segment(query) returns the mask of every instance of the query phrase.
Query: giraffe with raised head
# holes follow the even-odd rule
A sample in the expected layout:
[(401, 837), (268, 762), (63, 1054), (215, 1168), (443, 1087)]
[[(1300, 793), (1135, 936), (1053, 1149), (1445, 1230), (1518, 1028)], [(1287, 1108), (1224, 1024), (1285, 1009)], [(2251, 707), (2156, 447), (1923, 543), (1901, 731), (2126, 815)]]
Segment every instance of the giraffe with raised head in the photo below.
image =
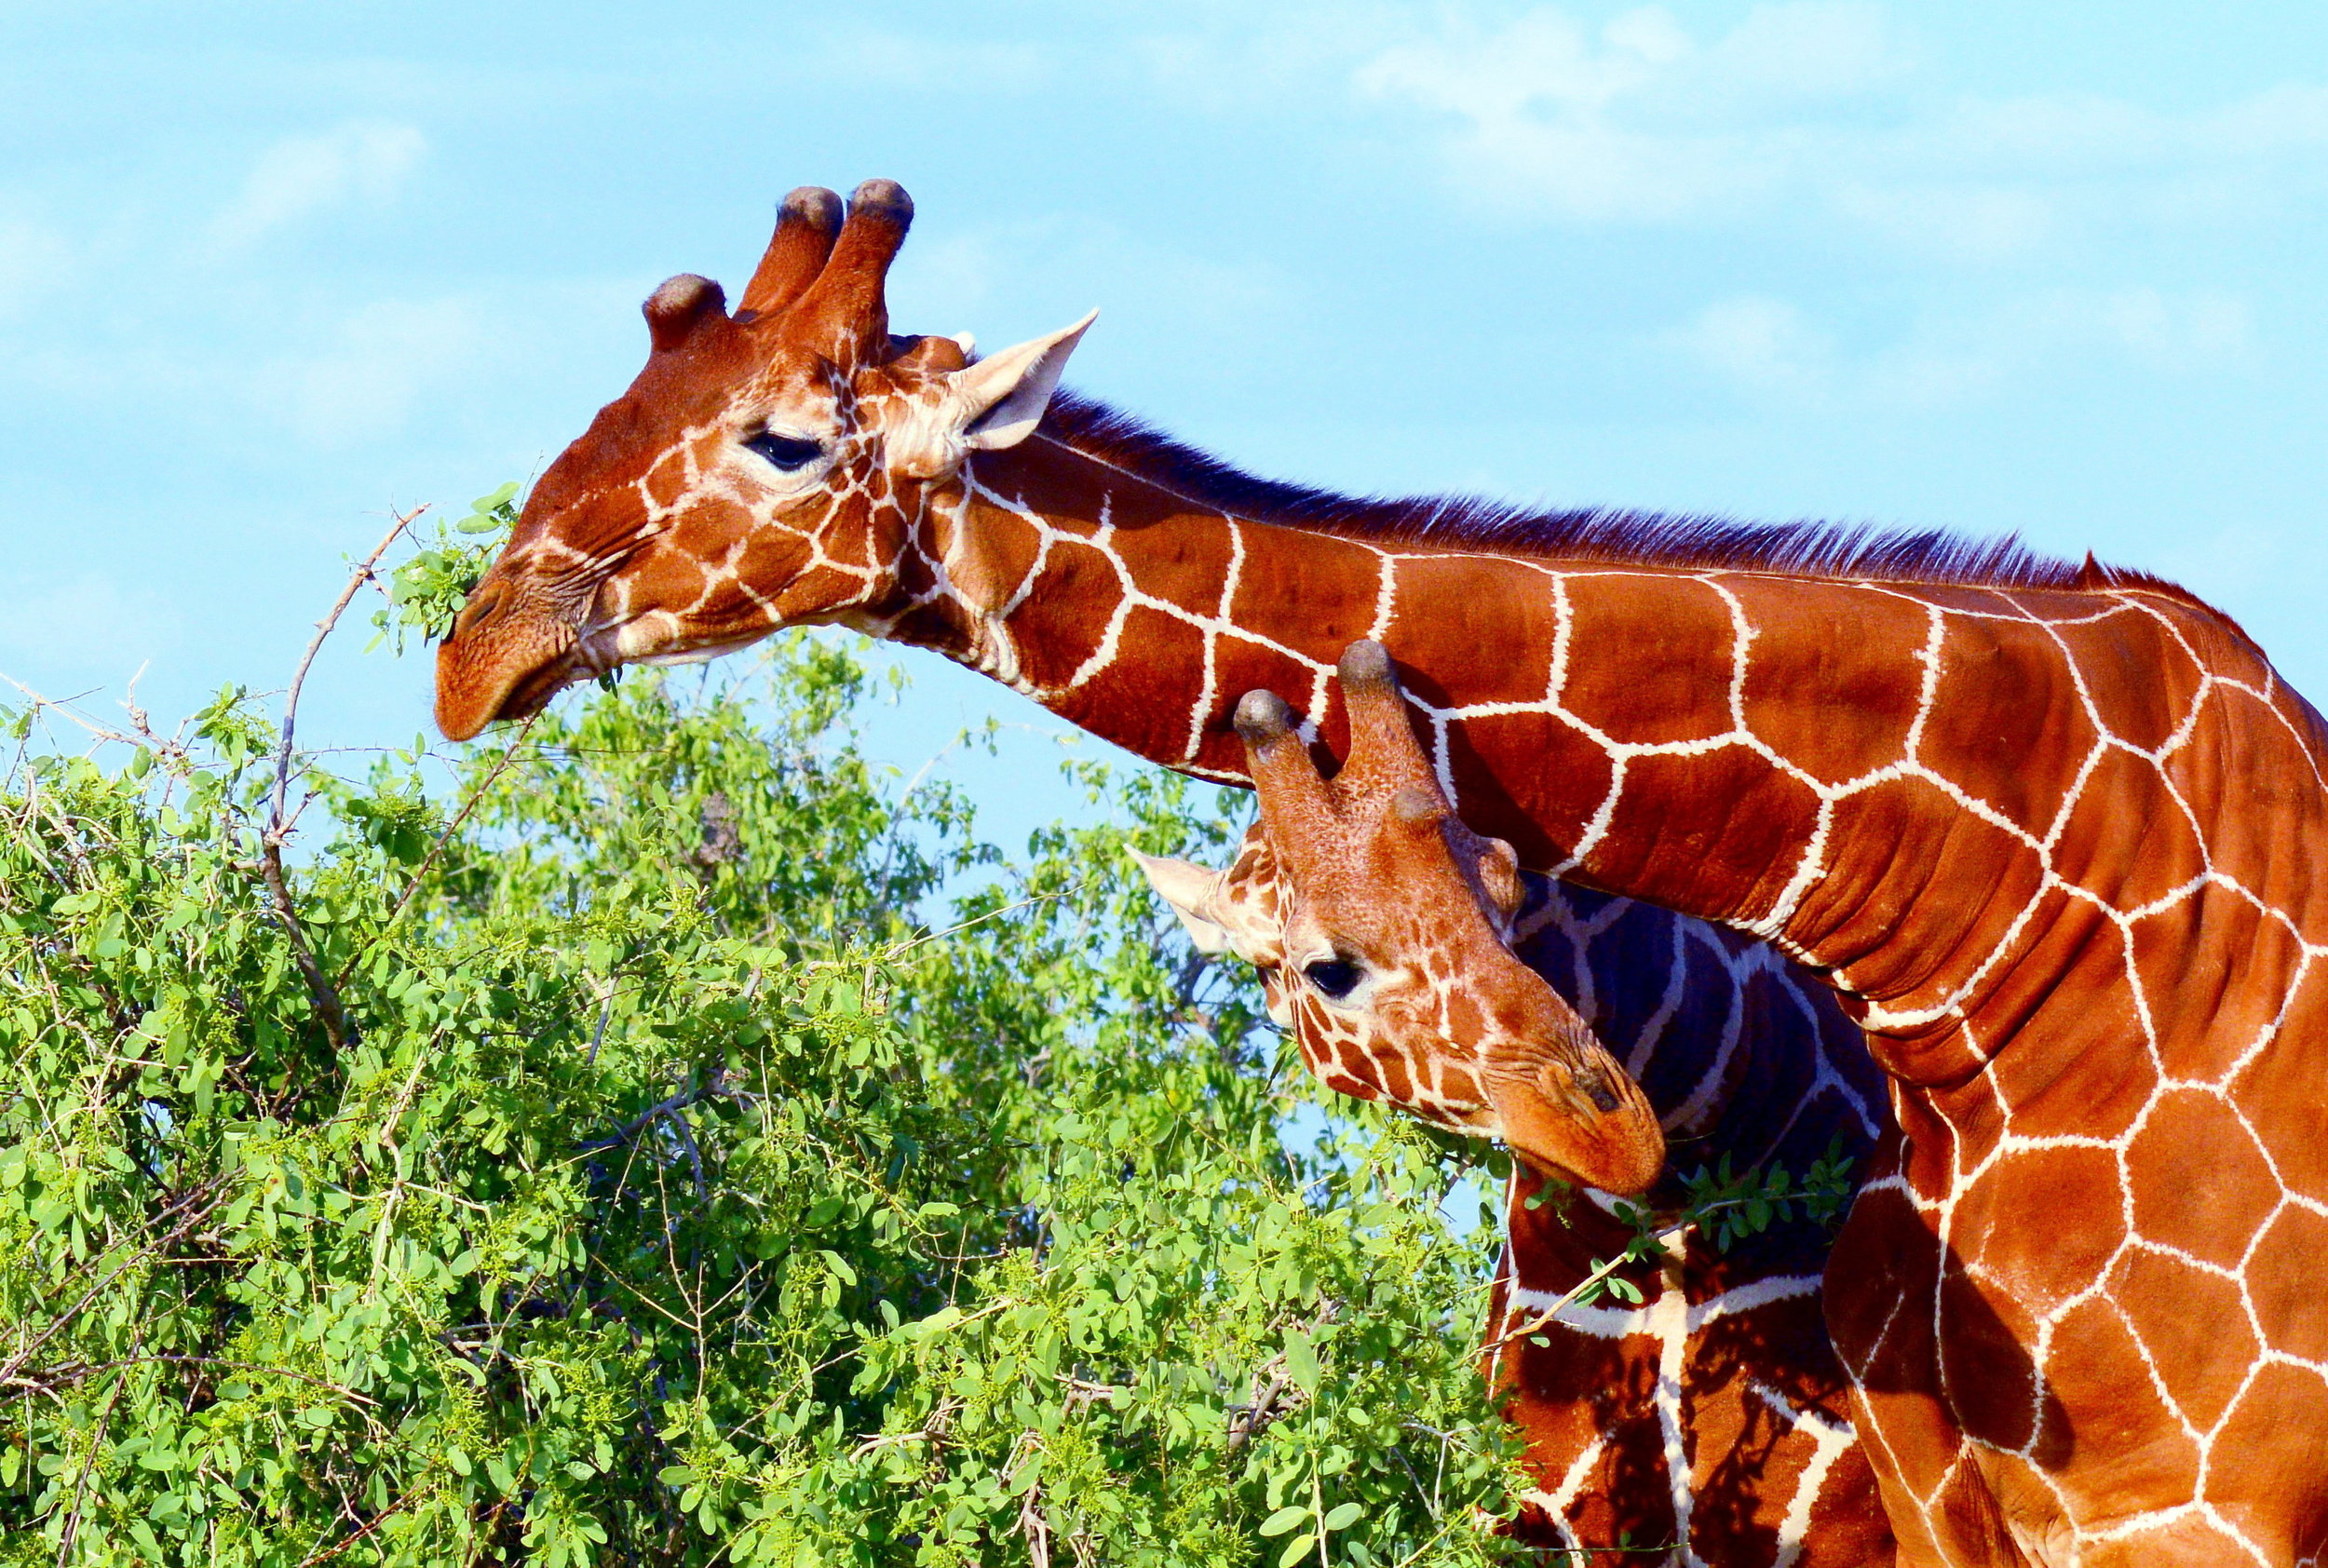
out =
[[(1508, 1138), (1517, 1156), (1506, 1196), (1506, 1239), (1487, 1315), (1485, 1370), (1525, 1442), (1523, 1465), (1535, 1481), (1514, 1527), (1519, 1537), (1605, 1564), (1660, 1561), (1690, 1568), (1861, 1568), (1891, 1561), (1889, 1531), (1844, 1409), (1848, 1389), (1820, 1319), (1819, 1293), (1829, 1233), (1816, 1223), (1780, 1223), (1723, 1251), (1689, 1230), (1665, 1238), (1661, 1259), (1623, 1272), (1639, 1304), (1569, 1299), (1632, 1235), (1589, 1189), (1636, 1191), (1656, 1176), (1662, 1136), (1629, 1130), (1637, 1077), (1684, 1169), (1728, 1157), (1739, 1169), (1777, 1163), (1800, 1175), (1835, 1153), (1862, 1164), (1888, 1124), (1880, 1075), (1820, 983), (1759, 944), (1714, 927), (1628, 918), (1652, 911), (1519, 871), (1509, 845), (1471, 832), (1446, 806), (1380, 645), (1360, 642), (1339, 665), (1351, 733), (1346, 765), (1323, 780), (1274, 694), (1249, 693), (1237, 713), (1262, 812), (1226, 871), (1140, 856), (1143, 868), (1206, 951), (1232, 953), (1258, 966), (1272, 1015), (1289, 1029), (1312, 1072), (1340, 1092), (1401, 1107), (1449, 1130)], [(1539, 1083), (1550, 1072), (1566, 1091), (1560, 1140), (1499, 1109), (1490, 1085)], [(1606, 1123), (1642, 1169), (1608, 1181)], [(1670, 1206), (1681, 1190), (1669, 1172), (1651, 1197)]]
[(1079, 324), (973, 363), (953, 339), (890, 337), (881, 279), (911, 216), (902, 191), (876, 181), (852, 201), (796, 193), (737, 314), (708, 281), (676, 278), (650, 299), (648, 365), (547, 472), (439, 656), (438, 720), (454, 737), (537, 708), (564, 684), (624, 661), (703, 658), (786, 625), (830, 621), (947, 654), (1144, 756), (1210, 778), (1244, 777), (1226, 693), (1284, 692), (1329, 745), (1344, 731), (1332, 659), (1354, 637), (1382, 641), (1409, 673), (1442, 788), (1473, 828), (1511, 841), (1523, 865), (1757, 934), (1823, 975), (1861, 1020), (1903, 1128), (1841, 1234), (1826, 1308), (1904, 1561), (1920, 1563), (2299, 1563), (2328, 1552), (2328, 1149), (2320, 1087), (2328, 1077), (2328, 895), (2310, 869), (2328, 809), (2321, 721), (2228, 618), (2155, 578), (2039, 559), (2013, 545), (1588, 512), (1532, 516), (1446, 501), (1368, 502), (1257, 480), (1055, 389)]

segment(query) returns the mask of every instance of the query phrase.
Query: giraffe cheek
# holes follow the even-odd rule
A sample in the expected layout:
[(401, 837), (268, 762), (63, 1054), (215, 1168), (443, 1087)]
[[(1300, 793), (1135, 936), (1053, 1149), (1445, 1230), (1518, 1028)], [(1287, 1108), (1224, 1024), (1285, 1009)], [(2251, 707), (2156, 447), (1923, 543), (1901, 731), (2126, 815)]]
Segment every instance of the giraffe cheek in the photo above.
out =
[(1466, 1069), (1450, 1067), (1444, 1070), (1441, 1075), (1440, 1091), (1441, 1097), (1455, 1106), (1476, 1107), (1484, 1101), (1477, 1079)]
[(1369, 1064), (1381, 1084), (1383, 1095), (1395, 1104), (1412, 1105), (1419, 1100), (1417, 1087), (1403, 1060), (1394, 1054), (1373, 1060)]
[(1331, 1050), (1326, 1048), (1312, 1031), (1306, 1029), (1300, 1033), (1299, 1045), (1304, 1062), (1314, 1075), (1321, 1079), (1330, 1079), (1338, 1070), (1338, 1061)]
[(678, 448), (661, 455), (643, 479), (640, 487), (650, 506), (658, 511), (668, 511), (676, 507), (690, 488), (690, 454)]

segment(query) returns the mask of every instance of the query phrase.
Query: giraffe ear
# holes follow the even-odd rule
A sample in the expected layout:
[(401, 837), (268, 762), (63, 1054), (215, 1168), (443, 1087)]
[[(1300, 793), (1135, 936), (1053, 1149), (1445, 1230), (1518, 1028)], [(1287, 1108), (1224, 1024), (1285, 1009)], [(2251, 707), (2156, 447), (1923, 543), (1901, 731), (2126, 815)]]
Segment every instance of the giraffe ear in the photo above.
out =
[(1212, 915), (1220, 880), (1217, 872), (1186, 860), (1165, 857), (1152, 857), (1134, 850), (1129, 851), (1158, 895), (1173, 909), (1198, 951), (1211, 956), (1234, 953), (1229, 930)]
[(1018, 444), (1035, 430), (1076, 344), (1099, 314), (1094, 310), (1070, 327), (1004, 349), (954, 374), (954, 385), (963, 420), (961, 439), (971, 450), (998, 450)]
[(1503, 839), (1489, 837), (1482, 839), (1478, 865), (1480, 885), (1507, 920), (1518, 913), (1524, 898), (1524, 888), (1519, 874), (1518, 856), (1512, 845)]

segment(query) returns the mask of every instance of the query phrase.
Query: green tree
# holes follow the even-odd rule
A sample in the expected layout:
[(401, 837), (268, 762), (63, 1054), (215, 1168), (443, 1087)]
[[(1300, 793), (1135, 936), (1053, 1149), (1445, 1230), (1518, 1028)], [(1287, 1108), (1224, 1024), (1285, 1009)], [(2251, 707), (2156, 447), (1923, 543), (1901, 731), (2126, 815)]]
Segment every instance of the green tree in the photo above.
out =
[[(1442, 1213), (1466, 1157), (1406, 1123), (1355, 1111), (1310, 1146), (1288, 1143), (1286, 1118), (1316, 1091), (1260, 1019), (1247, 980), (1195, 955), (1127, 865), (1123, 849), (1217, 856), (1241, 825), (1239, 798), (1160, 773), (1080, 772), (1106, 823), (1044, 831), (1017, 857), (981, 844), (969, 803), (941, 782), (905, 790), (860, 754), (852, 721), (872, 683), (841, 646), (800, 636), (725, 680), (635, 678), (453, 758), (452, 780), (416, 751), (343, 778), (290, 751), (241, 692), (226, 693), (170, 738), (137, 721), (89, 748), (55, 710), (19, 710), (0, 818), (0, 1561), (313, 1563), (1444, 1563), (1494, 1557), (1511, 1461), (1474, 1366), (1493, 1224), (1455, 1232)], [(384, 631), (440, 629), (479, 548), (451, 533), (396, 573)], [(499, 493), (464, 521), (481, 539), (508, 514)]]

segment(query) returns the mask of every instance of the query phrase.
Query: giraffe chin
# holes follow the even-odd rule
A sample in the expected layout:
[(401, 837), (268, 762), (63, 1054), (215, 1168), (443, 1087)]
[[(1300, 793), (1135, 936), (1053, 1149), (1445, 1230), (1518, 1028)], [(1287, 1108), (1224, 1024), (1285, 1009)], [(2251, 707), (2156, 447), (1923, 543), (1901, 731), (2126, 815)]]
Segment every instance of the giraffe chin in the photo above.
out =
[[(553, 625), (543, 639), (551, 650), (545, 656), (536, 648), (522, 648), (494, 664), (488, 655), (460, 645), (457, 638), (439, 646), (439, 727), (453, 740), (467, 740), (493, 723), (523, 720), (535, 715), (567, 687), (628, 664), (655, 668), (707, 662), (765, 639), (768, 627), (759, 623), (741, 632), (673, 642), (666, 635), (649, 640), (641, 630), (660, 630), (636, 619), (583, 632)], [(469, 672), (481, 666), (492, 672), (480, 681)]]

